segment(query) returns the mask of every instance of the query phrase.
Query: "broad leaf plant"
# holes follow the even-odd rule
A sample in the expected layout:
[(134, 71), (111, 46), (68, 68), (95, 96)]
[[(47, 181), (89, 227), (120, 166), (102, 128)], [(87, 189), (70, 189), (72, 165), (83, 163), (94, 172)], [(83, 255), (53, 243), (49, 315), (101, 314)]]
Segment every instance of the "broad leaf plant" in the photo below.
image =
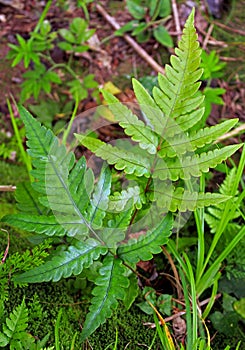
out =
[[(42, 236), (59, 238), (63, 248), (54, 250), (45, 263), (14, 277), (14, 281), (20, 283), (39, 283), (45, 281), (58, 281), (62, 278), (80, 274), (85, 269), (90, 267), (100, 258), (101, 264), (92, 294), (91, 306), (84, 323), (81, 336), (84, 340), (90, 335), (109, 317), (118, 305), (118, 300), (126, 300), (131, 279), (130, 273), (136, 269), (136, 265), (140, 260), (147, 261), (155, 254), (161, 252), (161, 246), (167, 243), (173, 227), (173, 218), (177, 212), (184, 212), (225, 201), (228, 197), (223, 194), (199, 192), (192, 180), (197, 179), (236, 152), (241, 145), (232, 145), (218, 148), (211, 145), (219, 136), (228, 131), (237, 123), (236, 118), (211, 127), (197, 128), (205, 110), (201, 107), (204, 97), (198, 94), (202, 72), (200, 65), (201, 50), (198, 43), (194, 25), (194, 10), (185, 24), (182, 37), (170, 61), (172, 65), (166, 65), (166, 74), (158, 77), (159, 87), (153, 87), (153, 98), (137, 80), (133, 80), (134, 91), (141, 110), (141, 119), (108, 92), (103, 91), (108, 107), (133, 143), (127, 150), (117, 145), (107, 144), (88, 135), (76, 135), (77, 139), (97, 156), (106, 161), (97, 180), (83, 157), (76, 161), (73, 152), (67, 152), (65, 147), (51, 131), (42, 126), (23, 107), (19, 108), (21, 118), (25, 125), (28, 150), (33, 166), (32, 175), (35, 181), (16, 190), (16, 196), (20, 213), (6, 216), (1, 220), (8, 224)], [(120, 190), (115, 185), (115, 173), (122, 174), (128, 179), (129, 186)]]

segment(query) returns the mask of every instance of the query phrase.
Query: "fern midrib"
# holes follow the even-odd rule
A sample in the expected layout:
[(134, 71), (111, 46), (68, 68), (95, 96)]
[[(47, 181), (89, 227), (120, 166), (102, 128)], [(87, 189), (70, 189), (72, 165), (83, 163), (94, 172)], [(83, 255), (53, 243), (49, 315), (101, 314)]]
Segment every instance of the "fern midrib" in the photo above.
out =
[[(93, 246), (88, 250), (86, 250), (86, 252), (82, 254), (78, 255), (72, 259), (67, 261), (66, 263), (60, 263), (58, 267), (58, 268), (56, 267), (48, 269), (47, 268), (45, 265), (45, 270), (42, 272), (39, 271), (38, 274), (38, 276), (46, 275), (47, 273), (51, 273), (52, 271), (56, 271), (58, 269), (62, 269), (65, 266), (69, 264), (70, 264), (75, 261), (75, 262), (83, 256), (86, 256), (92, 252), (90, 251), (92, 251), (98, 248), (100, 246), (96, 245), (98, 246)], [(74, 247), (78, 252), (78, 247), (77, 249), (74, 245)], [(63, 261), (65, 259), (60, 259), (60, 261)], [(68, 250), (67, 253), (70, 253)], [(63, 272), (62, 270), (62, 274), (63, 276)], [(84, 261), (83, 266), (85, 263)], [(52, 261), (53, 260), (49, 261), (52, 262)], [(75, 268), (77, 265), (76, 263), (76, 265)], [(62, 258), (61, 256), (60, 258)], [(73, 271), (73, 268), (72, 269)]]
[[(125, 132), (127, 133), (127, 127), (125, 127), (122, 125), (121, 124), (125, 123), (129, 125), (129, 126), (134, 128), (142, 137), (142, 139), (138, 142), (141, 143), (145, 143), (145, 141), (141, 141), (144, 139), (148, 141), (151, 146), (152, 144), (152, 140), (149, 138), (148, 138), (147, 134), (141, 131), (140, 129), (145, 128), (147, 129), (147, 125), (145, 125), (142, 121), (143, 125), (142, 126), (138, 124), (139, 128), (135, 127), (138, 125), (136, 123), (136, 126), (130, 121), (127, 122), (129, 123), (123, 122), (119, 122), (119, 125), (125, 128)], [(128, 136), (129, 135), (131, 136), (132, 133), (128, 132)], [(149, 129), (149, 131), (153, 133), (154, 131)], [(138, 119), (136, 115), (135, 117)], [(134, 136), (133, 134), (132, 136)]]
[[(172, 166), (170, 165), (164, 168), (157, 168), (158, 172), (160, 170), (175, 170), (186, 169), (190, 167), (190, 164), (186, 164), (182, 163), (181, 162), (185, 162), (185, 161), (188, 157), (190, 160), (191, 161), (196, 160), (196, 163), (194, 164), (192, 163), (191, 165), (195, 166), (206, 165), (204, 164), (209, 164), (209, 168), (213, 167), (210, 164), (211, 160), (212, 161), (220, 163), (223, 160), (217, 160), (216, 157), (222, 157), (227, 155), (226, 154), (225, 152), (217, 155), (217, 156), (214, 154), (215, 155), (211, 158), (208, 157), (206, 160), (200, 161), (201, 159), (207, 157), (207, 154), (208, 156), (210, 152), (215, 153), (216, 153), (218, 153), (214, 151), (218, 151), (223, 150), (228, 152), (227, 147), (231, 147), (229, 146), (227, 146), (222, 149), (217, 149), (213, 151), (206, 153), (198, 155), (196, 153), (193, 157), (187, 156), (187, 157), (180, 160), (180, 163), (181, 163), (180, 166)], [(177, 158), (180, 159), (180, 158), (181, 157)]]
[(97, 212), (100, 208), (99, 209), (99, 205), (103, 197), (104, 187), (106, 183), (107, 179), (106, 180), (106, 176), (104, 176), (103, 186), (101, 187), (100, 192), (99, 198), (96, 205), (95, 206), (92, 216), (90, 220), (90, 225), (92, 225), (94, 219)]
[[(180, 93), (181, 90), (183, 85), (184, 78), (186, 74), (187, 66), (188, 61), (189, 63), (190, 53), (190, 33), (188, 33), (188, 51), (187, 60), (185, 61), (185, 65), (182, 72), (182, 76), (180, 80), (179, 81), (178, 89), (176, 93), (174, 95), (174, 100), (170, 109), (169, 113), (167, 117), (170, 117), (172, 114), (174, 110), (176, 105), (176, 101), (178, 100)], [(176, 71), (177, 75), (178, 74), (180, 73)], [(171, 68), (175, 70), (173, 67)]]
[[(97, 308), (96, 312), (93, 312), (93, 315), (96, 317), (92, 317), (95, 319), (96, 318), (98, 314), (100, 314), (102, 309), (104, 305), (104, 304), (108, 298), (112, 281), (113, 271), (115, 267), (115, 263), (114, 259), (112, 261), (113, 265), (110, 273), (110, 276), (108, 285), (106, 289), (106, 292), (100, 304), (100, 306), (101, 307)], [(98, 297), (97, 295), (96, 297)], [(96, 281), (95, 282), (96, 284)]]
[[(130, 158), (131, 159), (126, 159), (123, 157), (121, 158), (119, 159), (121, 160), (123, 160), (127, 163), (133, 164), (135, 166), (140, 167), (144, 169), (146, 169), (144, 165), (142, 165), (139, 161), (138, 163)], [(106, 153), (115, 157), (115, 155), (117, 159), (118, 158), (117, 155), (117, 153), (110, 152), (108, 148), (106, 149)], [(121, 154), (122, 150), (118, 149)], [(116, 161), (114, 162), (112, 163), (115, 164), (118, 162)], [(127, 165), (126, 163), (125, 168)]]
[[(70, 191), (69, 190), (62, 177), (56, 168), (55, 164), (52, 159), (52, 158), (48, 152), (44, 144), (37, 133), (36, 132), (35, 128), (33, 127), (31, 121), (30, 123), (28, 117), (27, 119), (28, 123), (41, 146), (46, 156), (48, 161), (51, 165), (53, 169), (59, 180), (63, 186), (64, 189), (67, 194), (68, 197), (75, 210), (75, 211), (82, 220), (87, 226), (91, 232), (100, 242), (104, 244), (104, 243), (92, 228), (84, 217), (80, 211), (71, 195)], [(64, 156), (64, 158), (63, 161), (65, 158)]]

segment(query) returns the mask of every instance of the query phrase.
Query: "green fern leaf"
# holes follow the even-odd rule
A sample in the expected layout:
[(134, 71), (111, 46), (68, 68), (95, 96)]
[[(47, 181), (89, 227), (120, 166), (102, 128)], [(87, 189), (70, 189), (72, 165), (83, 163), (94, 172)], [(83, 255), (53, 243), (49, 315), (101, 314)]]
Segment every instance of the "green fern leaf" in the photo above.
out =
[[(74, 224), (71, 219), (70, 222), (65, 223), (65, 222), (62, 223), (63, 227), (57, 220), (54, 216), (50, 216), (25, 214), (15, 214), (11, 215), (7, 215), (0, 220), (12, 226), (31, 232), (34, 232), (40, 234), (44, 234), (48, 236), (52, 236), (55, 235), (60, 236), (69, 235), (73, 235), (74, 228)], [(77, 232), (77, 228), (76, 226), (75, 232)], [(67, 226), (67, 231), (66, 229)]]
[(93, 138), (75, 134), (76, 138), (86, 147), (89, 149), (99, 157), (105, 160), (110, 164), (115, 164), (115, 168), (118, 170), (123, 170), (129, 174), (133, 174), (133, 173), (137, 176), (143, 176), (150, 177), (150, 170), (149, 172), (150, 167), (149, 160), (140, 156), (135, 154), (136, 153), (126, 151), (112, 146), (101, 141)]
[(77, 206), (82, 214), (90, 202), (91, 193), (92, 193), (94, 185), (94, 175), (92, 169), (86, 169), (86, 159), (83, 157), (81, 157), (76, 164), (69, 175), (69, 189), (72, 197), (77, 205)]
[(102, 222), (106, 214), (106, 211), (108, 207), (110, 191), (111, 189), (111, 173), (109, 168), (108, 166), (103, 169), (102, 170), (98, 181), (95, 187), (93, 195), (89, 206), (87, 210), (87, 215), (88, 215), (87, 219), (92, 227), (93, 224), (94, 225), (98, 226), (99, 228), (102, 227)]
[(172, 216), (173, 215), (169, 214), (163, 218), (159, 225), (154, 229), (149, 231), (144, 235), (140, 236), (137, 240), (133, 239), (129, 240), (127, 244), (124, 244), (119, 247), (117, 251), (117, 256), (123, 260), (132, 263), (136, 263), (141, 260), (144, 261), (150, 260), (152, 258), (152, 254), (156, 254), (161, 252), (161, 245), (166, 244), (171, 233), (172, 225)]
[(109, 248), (115, 248), (117, 245), (117, 243), (122, 242), (125, 238), (125, 231), (129, 228), (132, 217), (132, 215), (134, 208), (134, 203), (133, 199), (130, 199), (127, 203), (125, 207), (118, 213), (115, 215), (111, 214), (113, 218), (108, 220), (108, 227), (103, 228), (100, 233), (98, 233), (102, 240), (106, 245)]
[(163, 180), (169, 179), (176, 182), (179, 178), (186, 180), (190, 179), (191, 176), (198, 177), (204, 172), (208, 172), (210, 168), (214, 168), (223, 161), (230, 157), (233, 154), (243, 145), (243, 144), (227, 146), (221, 149), (216, 149), (212, 151), (198, 155), (175, 158), (159, 159), (153, 174), (153, 178), (159, 178)]
[(83, 242), (77, 241), (74, 245), (69, 247), (66, 251), (57, 252), (52, 258), (42, 265), (41, 265), (15, 277), (14, 276), (14, 281), (20, 283), (32, 283), (47, 282), (51, 280), (55, 282), (60, 280), (62, 277), (66, 278), (72, 275), (77, 275), (81, 273), (83, 269), (88, 267), (92, 265), (94, 261), (98, 259), (100, 255), (104, 255), (108, 252), (106, 247), (102, 247), (98, 241), (92, 239), (88, 239), (87, 241)]
[(130, 136), (132, 140), (138, 142), (140, 147), (146, 150), (151, 154), (155, 154), (157, 150), (156, 150), (158, 143), (158, 139), (157, 135), (140, 120), (139, 120), (137, 116), (133, 114), (131, 110), (124, 105), (115, 97), (107, 91), (102, 91), (104, 97), (109, 106), (109, 108), (114, 115), (116, 120), (119, 121), (120, 126), (124, 128), (125, 133)]
[(220, 124), (211, 127), (207, 127), (196, 132), (191, 132), (188, 136), (183, 134), (172, 137), (167, 139), (167, 142), (163, 143), (159, 152), (158, 151), (158, 155), (163, 158), (167, 156), (168, 157), (172, 157), (183, 154), (187, 152), (192, 152), (199, 148), (211, 143), (215, 140), (220, 136), (227, 132), (237, 123), (238, 119), (231, 119), (233, 120), (228, 120)]
[(28, 319), (28, 311), (25, 304), (25, 300), (23, 299), (22, 303), (10, 314), (9, 318), (6, 318), (6, 322), (3, 326), (3, 333), (0, 333), (0, 346), (5, 346), (10, 343), (10, 348), (14, 348), (11, 343), (14, 342), (19, 341), (19, 342), (23, 339), (25, 339), (28, 335), (26, 332), (27, 325)]
[(203, 193), (192, 191), (185, 190), (184, 188), (180, 187), (175, 188), (172, 184), (164, 183), (161, 188), (155, 191), (153, 200), (156, 201), (157, 205), (161, 211), (166, 212), (168, 211), (175, 212), (178, 210), (181, 212), (192, 211), (196, 210), (197, 208), (201, 208), (215, 204), (219, 204), (226, 201), (231, 197), (226, 195), (214, 193), (208, 193), (210, 192)]
[(164, 115), (157, 105), (154, 100), (149, 94), (145, 88), (136, 79), (132, 79), (133, 88), (138, 102), (140, 105), (142, 111), (147, 122), (147, 125), (151, 126), (153, 129), (157, 134), (157, 135), (161, 135), (162, 133), (161, 127), (164, 122)]
[(54, 212), (74, 216), (79, 221), (81, 225), (86, 225), (86, 221), (77, 206), (72, 197), (69, 189), (68, 178), (69, 171), (74, 166), (74, 155), (71, 153), (67, 153), (65, 148), (63, 145), (59, 145), (59, 141), (50, 130), (48, 130), (42, 126), (22, 107), (20, 107), (20, 114), (25, 126), (28, 139), (27, 144), (29, 147), (29, 153), (33, 159), (33, 165), (37, 169), (33, 170), (33, 176), (40, 181), (38, 181), (36, 188), (48, 197), (49, 206)]
[(84, 324), (81, 336), (82, 340), (84, 340), (96, 330), (100, 325), (104, 323), (106, 319), (112, 315), (112, 310), (116, 308), (118, 304), (118, 299), (125, 299), (125, 288), (127, 288), (129, 284), (128, 278), (125, 277), (126, 269), (123, 265), (121, 260), (113, 257), (114, 256), (108, 256), (103, 260), (103, 265), (99, 271), (100, 276), (95, 281), (96, 286), (92, 292), (94, 296), (92, 299), (90, 308)]
[(114, 192), (113, 196), (110, 196), (109, 206), (108, 210), (112, 212), (117, 211), (115, 212), (120, 212), (123, 210), (130, 199), (133, 199), (133, 203), (135, 204), (137, 209), (139, 209), (142, 207), (140, 195), (140, 188), (139, 186), (135, 186), (133, 187), (128, 187), (127, 190), (123, 190), (120, 192)]
[[(184, 129), (180, 122), (187, 122), (189, 129), (190, 127), (189, 121), (191, 118), (191, 126), (195, 125), (200, 119), (204, 111), (196, 115), (196, 120), (191, 116), (192, 112), (196, 111), (203, 101), (203, 96), (195, 96), (201, 84), (202, 83), (198, 82), (202, 74), (202, 69), (200, 69), (201, 54), (201, 50), (197, 41), (197, 35), (194, 26), (194, 10), (187, 20), (184, 28), (182, 37), (175, 51), (176, 55), (171, 56), (170, 61), (172, 66), (166, 65), (165, 69), (166, 73), (165, 75), (159, 74), (159, 78), (158, 78), (160, 89), (155, 87), (153, 90), (153, 95), (156, 102), (163, 112), (166, 119), (174, 118), (182, 130)], [(178, 129), (179, 128), (175, 128), (177, 133)]]
[(36, 192), (30, 184), (31, 183), (24, 182), (26, 183), (22, 183), (18, 184), (15, 194), (15, 198), (18, 204), (17, 205), (17, 209), (22, 210), (20, 211), (35, 215), (46, 215), (48, 212), (47, 208), (46, 208), (38, 201), (39, 193)]
[[(225, 203), (221, 203), (221, 204), (213, 202), (211, 206), (207, 208), (207, 212), (203, 215), (206, 221), (210, 228), (210, 231), (213, 233), (217, 232), (218, 226), (219, 228), (221, 218), (222, 218), (225, 206)], [(236, 173), (237, 169), (235, 167), (230, 170), (230, 171), (221, 185), (219, 191), (222, 195), (226, 196), (230, 196), (232, 190), (233, 184), (236, 178)], [(240, 225), (234, 222), (230, 222), (227, 226), (226, 231), (226, 233), (234, 233), (239, 231), (240, 227)], [(233, 220), (238, 218), (239, 216), (240, 218), (240, 212), (236, 211), (233, 216)], [(237, 198), (236, 194), (232, 199), (233, 203), (236, 203), (237, 199)]]

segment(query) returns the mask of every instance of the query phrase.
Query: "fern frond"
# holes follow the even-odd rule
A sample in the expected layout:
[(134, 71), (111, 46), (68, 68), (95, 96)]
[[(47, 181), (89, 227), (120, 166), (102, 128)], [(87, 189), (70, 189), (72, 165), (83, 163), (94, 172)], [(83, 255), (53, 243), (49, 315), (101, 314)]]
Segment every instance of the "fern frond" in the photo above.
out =
[(128, 174), (133, 174), (133, 173), (137, 176), (143, 176), (150, 177), (150, 170), (149, 172), (150, 167), (149, 160), (140, 156), (135, 154), (135, 153), (122, 150), (116, 147), (114, 147), (99, 140), (94, 138), (75, 134), (75, 136), (83, 145), (89, 149), (99, 157), (106, 161), (110, 164), (115, 164), (115, 168), (118, 170), (124, 170)]
[(237, 123), (238, 119), (231, 119), (233, 120), (228, 120), (216, 125), (211, 127), (207, 127), (196, 132), (192, 132), (188, 135), (183, 134), (179, 135), (175, 135), (175, 136), (167, 139), (161, 146), (161, 148), (158, 154), (161, 158), (168, 157), (173, 157), (177, 155), (181, 155), (187, 152), (192, 152), (199, 148), (211, 143), (215, 140), (220, 136), (227, 132)]
[(72, 275), (77, 275), (81, 273), (83, 269), (88, 267), (92, 265), (94, 261), (98, 259), (101, 255), (105, 255), (107, 252), (107, 247), (102, 247), (98, 241), (91, 239), (86, 240), (88, 241), (82, 242), (78, 241), (73, 245), (68, 247), (67, 251), (62, 251), (55, 254), (52, 259), (37, 267), (24, 273), (14, 277), (14, 281), (20, 283), (37, 283), (46, 281), (47, 282), (51, 280), (55, 282), (60, 280), (62, 277), (66, 278)]
[(112, 196), (110, 196), (110, 198), (108, 210), (111, 211), (121, 212), (123, 210), (130, 199), (133, 199), (133, 203), (135, 204), (137, 209), (139, 209), (142, 207), (140, 195), (140, 188), (139, 186), (135, 186), (133, 187), (128, 187), (127, 190), (123, 190), (120, 192), (114, 192)]
[(163, 209), (166, 211), (176, 212), (178, 209), (180, 212), (193, 211), (197, 209), (197, 208), (201, 208), (209, 206), (213, 204), (218, 204), (227, 201), (230, 197), (230, 196), (214, 193), (208, 193), (210, 192), (202, 193), (193, 191), (193, 192), (186, 190), (181, 187), (175, 188), (170, 185), (166, 185), (162, 187), (162, 188), (155, 192), (155, 199), (157, 203), (158, 207)]
[(18, 184), (15, 194), (15, 198), (17, 202), (17, 209), (21, 210), (23, 212), (36, 215), (47, 215), (48, 211), (48, 209), (41, 204), (38, 200), (39, 194), (33, 188), (30, 183), (25, 182), (23, 183)]
[[(165, 69), (166, 73), (165, 75), (159, 74), (158, 82), (159, 82), (160, 89), (155, 87), (153, 90), (153, 96), (156, 102), (163, 112), (166, 119), (173, 118), (179, 123), (178, 118), (184, 116), (184, 120), (188, 120), (188, 114), (191, 119), (191, 113), (199, 107), (203, 101), (203, 96), (195, 96), (201, 84), (202, 83), (198, 82), (202, 74), (202, 69), (200, 69), (201, 54), (201, 50), (197, 41), (197, 35), (194, 26), (194, 12), (193, 10), (185, 25), (182, 37), (175, 51), (176, 55), (172, 55), (170, 59), (171, 65), (166, 65)], [(201, 117), (201, 113), (196, 121), (192, 120), (194, 126)]]
[(93, 290), (92, 293), (94, 296), (91, 301), (91, 305), (87, 316), (84, 324), (81, 336), (82, 340), (84, 340), (96, 330), (100, 325), (104, 323), (106, 319), (112, 315), (112, 310), (116, 308), (118, 304), (118, 299), (124, 300), (125, 296), (125, 288), (127, 288), (129, 284), (128, 278), (125, 277), (126, 269), (121, 260), (117, 259), (112, 256), (107, 256), (103, 262), (103, 266), (99, 271), (100, 276), (95, 281), (96, 286)]
[[(225, 206), (225, 203), (210, 203), (213, 205), (209, 207), (208, 206), (207, 211), (204, 215), (204, 217), (206, 221), (210, 228), (210, 231), (213, 233), (217, 232), (218, 226), (219, 228), (221, 218), (222, 218)], [(232, 190), (233, 184), (236, 178), (236, 173), (237, 169), (235, 167), (230, 170), (230, 171), (221, 185), (219, 190), (220, 194), (226, 196), (230, 196)], [(234, 233), (240, 230), (240, 224), (234, 222), (230, 222), (227, 226), (226, 231), (228, 233)], [(235, 211), (233, 216), (233, 220), (239, 217), (240, 215), (239, 211)], [(235, 195), (232, 200), (234, 204), (235, 202), (236, 204), (237, 198)]]
[(16, 343), (20, 343), (22, 339), (27, 339), (25, 338), (29, 335), (26, 333), (27, 324), (28, 320), (28, 311), (25, 304), (25, 300), (23, 299), (22, 303), (18, 306), (13, 311), (10, 315), (9, 318), (6, 318), (6, 322), (3, 326), (3, 330), (2, 334), (0, 331), (0, 346), (3, 347), (11, 343), (10, 348), (15, 348)]
[(163, 180), (169, 179), (176, 182), (180, 178), (186, 180), (190, 179), (191, 176), (198, 177), (204, 172), (208, 172), (210, 168), (213, 168), (228, 158), (238, 150), (242, 145), (242, 144), (237, 145), (232, 145), (224, 147), (221, 149), (214, 149), (216, 150), (200, 154), (201, 155), (196, 154), (193, 156), (186, 156), (186, 157), (159, 159), (157, 163), (156, 167), (152, 175), (154, 179), (155, 178), (159, 178)]
[[(35, 215), (27, 214), (13, 214), (11, 215), (7, 215), (0, 220), (12, 226), (31, 232), (35, 232), (39, 234), (44, 234), (48, 236), (52, 236), (55, 235), (60, 236), (69, 235), (73, 235), (74, 229), (74, 223), (71, 219), (70, 222), (65, 223), (65, 222), (61, 225), (54, 216)], [(72, 231), (68, 230), (71, 228)], [(80, 225), (78, 222), (78, 226)], [(77, 224), (76, 227), (77, 229)], [(67, 226), (67, 231), (66, 229)]]
[(35, 168), (33, 171), (33, 176), (39, 180), (36, 184), (34, 188), (48, 197), (48, 205), (59, 219), (65, 215), (74, 217), (75, 220), (81, 224), (80, 231), (88, 225), (83, 215), (80, 211), (70, 192), (68, 178), (69, 172), (74, 165), (74, 154), (68, 153), (63, 145), (59, 145), (59, 141), (50, 130), (48, 130), (32, 117), (29, 112), (22, 107), (20, 107), (20, 115), (25, 124), (26, 132), (28, 139), (27, 143), (30, 149), (28, 150), (33, 160), (33, 164)]
[(108, 248), (115, 248), (119, 242), (122, 242), (125, 238), (125, 232), (128, 228), (130, 224), (134, 207), (134, 203), (133, 199), (130, 199), (122, 210), (114, 215), (113, 216), (114, 212), (112, 212), (112, 219), (108, 219), (108, 227), (103, 228), (100, 233), (98, 233), (101, 238)]
[(69, 185), (69, 189), (72, 197), (77, 205), (78, 208), (82, 214), (90, 202), (90, 198), (94, 187), (94, 175), (92, 169), (86, 169), (86, 159), (83, 157), (81, 157), (76, 164), (70, 173), (68, 179)]
[(118, 121), (120, 126), (124, 128), (125, 133), (130, 136), (132, 140), (138, 142), (140, 147), (147, 151), (151, 154), (155, 154), (157, 150), (156, 150), (158, 143), (158, 138), (156, 134), (140, 120), (139, 120), (137, 116), (133, 114), (131, 110), (124, 105), (115, 97), (107, 91), (102, 91), (104, 97), (108, 104), (108, 106), (111, 111), (115, 116), (115, 119)]
[(154, 131), (155, 131), (157, 135), (161, 135), (162, 131), (161, 129), (164, 122), (164, 115), (157, 105), (154, 100), (149, 94), (145, 88), (144, 88), (140, 82), (135, 79), (132, 79), (133, 88), (138, 102), (140, 105), (141, 109), (144, 114), (144, 117), (147, 121), (149, 126), (151, 126)]
[(172, 225), (172, 216), (173, 215), (169, 214), (163, 218), (158, 226), (154, 229), (149, 231), (144, 235), (141, 236), (137, 239), (132, 239), (128, 241), (128, 243), (122, 245), (118, 248), (117, 252), (117, 256), (124, 260), (124, 261), (132, 263), (136, 263), (141, 260), (144, 261), (152, 259), (152, 254), (156, 254), (161, 252), (161, 245), (166, 244), (171, 233)]
[(102, 170), (98, 181), (94, 189), (94, 193), (93, 193), (91, 201), (87, 209), (87, 219), (92, 227), (94, 225), (100, 227), (102, 226), (102, 222), (106, 214), (106, 211), (108, 207), (110, 191), (111, 189), (111, 173), (108, 166), (103, 169)]

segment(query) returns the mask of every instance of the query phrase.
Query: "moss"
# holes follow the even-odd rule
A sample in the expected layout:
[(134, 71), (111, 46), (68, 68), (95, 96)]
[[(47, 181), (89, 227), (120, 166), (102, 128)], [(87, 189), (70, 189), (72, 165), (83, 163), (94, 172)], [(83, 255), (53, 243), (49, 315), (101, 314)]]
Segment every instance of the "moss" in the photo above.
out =
[[(15, 307), (20, 304), (24, 296), (29, 313), (28, 330), (35, 338), (42, 339), (46, 334), (50, 334), (48, 342), (49, 345), (55, 345), (55, 340), (54, 331), (59, 309), (63, 310), (59, 328), (59, 334), (61, 349), (70, 349), (72, 338), (75, 332), (80, 332), (79, 320), (81, 317), (82, 310), (79, 306), (75, 305), (72, 297), (66, 289), (62, 281), (58, 283), (52, 283), (30, 284), (26, 287), (10, 288), (9, 299), (5, 304), (5, 311), (8, 316), (10, 312), (12, 312)], [(82, 344), (79, 341), (79, 336), (76, 343), (77, 349), (81, 349)]]
[[(16, 185), (20, 182), (29, 180), (28, 179), (28, 175), (25, 166), (16, 165), (12, 164), (2, 161), (0, 161), (0, 177), (1, 181), (0, 185)], [(11, 203), (15, 203), (14, 194), (14, 192), (0, 192), (0, 203), (7, 202)]]
[[(154, 322), (152, 317), (141, 312), (139, 308), (135, 304), (128, 312), (121, 304), (118, 309), (114, 313), (112, 317), (106, 321), (106, 323), (101, 326), (96, 330), (94, 334), (89, 337), (89, 342), (93, 349), (97, 350), (104, 349), (110, 344), (115, 344), (116, 330), (118, 330), (118, 344), (117, 349), (122, 350), (126, 348), (126, 346), (128, 350), (134, 350), (146, 348), (146, 346), (150, 346), (156, 331), (142, 324), (148, 322)], [(160, 349), (159, 345), (156, 340), (154, 344), (154, 349)]]

